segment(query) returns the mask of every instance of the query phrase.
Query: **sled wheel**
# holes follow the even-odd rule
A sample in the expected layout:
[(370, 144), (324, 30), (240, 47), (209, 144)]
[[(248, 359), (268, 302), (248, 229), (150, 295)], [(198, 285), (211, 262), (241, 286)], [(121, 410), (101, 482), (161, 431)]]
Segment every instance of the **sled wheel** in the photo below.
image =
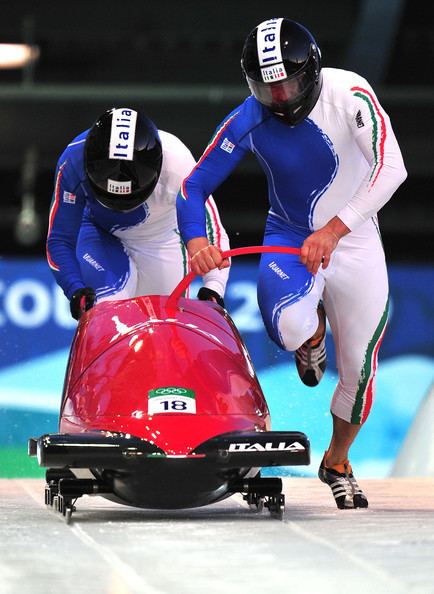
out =
[(47, 484), (45, 487), (45, 505), (50, 506), (54, 505), (53, 504), (53, 499), (51, 490), (49, 486)]
[(76, 509), (75, 504), (76, 500), (75, 498), (73, 502), (71, 499), (64, 499), (63, 507), (62, 510), (62, 514), (65, 518), (66, 524), (70, 524), (72, 520), (72, 513), (77, 510)]
[(64, 516), (67, 525), (71, 524), (72, 518), (72, 513), (74, 509), (74, 505), (73, 507), (72, 504), (68, 504), (65, 508)]
[(285, 503), (285, 497), (282, 493), (278, 495), (270, 497), (267, 503), (267, 506), (271, 516), (275, 519), (282, 520), (284, 511)]
[(261, 513), (263, 510), (264, 505), (264, 501), (263, 498), (258, 498), (258, 499), (255, 503), (249, 504), (249, 509), (254, 512), (257, 513)]
[(243, 499), (247, 502), (249, 508), (252, 512), (259, 513), (263, 510), (264, 504), (264, 498), (253, 492), (243, 495)]
[(48, 506), (52, 506), (55, 502), (55, 498), (58, 493), (58, 484), (54, 481), (49, 481), (45, 486), (45, 504)]
[(56, 495), (52, 498), (52, 505), (54, 508), (54, 509), (56, 512), (59, 511), (59, 497), (60, 496)]
[(263, 511), (264, 503), (264, 498), (258, 495), (254, 494), (253, 496), (252, 494), (251, 500), (248, 502), (250, 510), (256, 513), (259, 513)]

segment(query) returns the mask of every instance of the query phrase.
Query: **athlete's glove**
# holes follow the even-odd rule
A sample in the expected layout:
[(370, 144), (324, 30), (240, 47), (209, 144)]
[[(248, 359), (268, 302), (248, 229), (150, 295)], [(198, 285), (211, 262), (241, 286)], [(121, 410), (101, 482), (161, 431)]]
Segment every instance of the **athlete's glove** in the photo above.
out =
[(225, 306), (223, 298), (216, 292), (215, 291), (205, 287), (201, 287), (199, 291), (198, 292), (197, 296), (199, 300), (204, 300), (213, 301), (220, 305), (220, 306), (224, 308)]
[(86, 288), (81, 288), (75, 291), (71, 298), (70, 303), (70, 309), (72, 317), (78, 320), (84, 312), (90, 309), (95, 303), (96, 299), (96, 295), (94, 289), (90, 287), (84, 287)]

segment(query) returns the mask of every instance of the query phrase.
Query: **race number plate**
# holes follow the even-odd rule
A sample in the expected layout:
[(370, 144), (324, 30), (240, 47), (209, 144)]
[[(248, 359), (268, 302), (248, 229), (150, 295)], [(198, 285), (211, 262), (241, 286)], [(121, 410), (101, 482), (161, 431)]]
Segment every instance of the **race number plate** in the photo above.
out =
[(162, 387), (148, 391), (148, 414), (151, 415), (162, 413), (185, 413), (196, 414), (196, 404), (194, 391), (186, 388), (174, 386), (167, 387)]

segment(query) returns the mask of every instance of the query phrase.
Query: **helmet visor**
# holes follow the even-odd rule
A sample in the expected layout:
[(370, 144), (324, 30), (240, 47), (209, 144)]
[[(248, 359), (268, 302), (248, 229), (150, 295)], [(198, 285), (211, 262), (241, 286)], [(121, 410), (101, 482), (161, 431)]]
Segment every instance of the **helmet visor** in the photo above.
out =
[(298, 103), (300, 99), (308, 94), (312, 88), (313, 80), (306, 70), (294, 76), (281, 81), (270, 83), (266, 83), (254, 80), (247, 76), (247, 82), (252, 93), (259, 102), (275, 112), (286, 111), (290, 106)]

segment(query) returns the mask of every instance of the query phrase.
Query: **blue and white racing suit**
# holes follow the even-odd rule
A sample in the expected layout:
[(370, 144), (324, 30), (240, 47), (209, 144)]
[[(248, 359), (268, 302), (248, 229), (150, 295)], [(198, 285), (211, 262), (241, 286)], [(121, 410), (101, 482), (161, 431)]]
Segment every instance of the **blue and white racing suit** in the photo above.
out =
[[(144, 204), (129, 212), (116, 212), (102, 206), (96, 199), (85, 173), (83, 157), (84, 144), (89, 131), (85, 131), (71, 142), (59, 159), (56, 170), (54, 194), (50, 211), (47, 245), (47, 259), (57, 281), (69, 300), (77, 289), (88, 286), (95, 289), (98, 301), (129, 298), (141, 295), (160, 294), (169, 294), (189, 270), (189, 262), (187, 251), (178, 231), (176, 216), (176, 197), (183, 179), (195, 164), (195, 160), (186, 146), (176, 136), (159, 130), (163, 154), (162, 170), (156, 187)], [(225, 250), (229, 248), (228, 237), (222, 225), (213, 198), (209, 197), (206, 203), (206, 218), (207, 234), (209, 241)], [(213, 270), (204, 277), (204, 286), (223, 296), (228, 276), (227, 270)]]
[(248, 151), (253, 151), (267, 178), (270, 207), (265, 228), (264, 244), (300, 247), (310, 234), (338, 215), (351, 232), (340, 240), (329, 265), (313, 276), (300, 261), (298, 255), (266, 254), (261, 257), (258, 286), (258, 301), (266, 329), (274, 341), (285, 350), (295, 350), (314, 334), (318, 325), (317, 307), (319, 299), (323, 300), (336, 347), (339, 381), (332, 400), (331, 411), (343, 419), (358, 425), (367, 418), (373, 401), (378, 351), (387, 321), (388, 287), (385, 259), (378, 227), (377, 212), (387, 202), (406, 176), (403, 160), (388, 117), (367, 81), (355, 73), (337, 69), (323, 68), (323, 85), (319, 99), (309, 116), (295, 127), (289, 127), (251, 95), (219, 125), (201, 159), (184, 182), (177, 201), (179, 229), (186, 244), (192, 238), (205, 236), (205, 217), (203, 205), (206, 198), (232, 171)]

